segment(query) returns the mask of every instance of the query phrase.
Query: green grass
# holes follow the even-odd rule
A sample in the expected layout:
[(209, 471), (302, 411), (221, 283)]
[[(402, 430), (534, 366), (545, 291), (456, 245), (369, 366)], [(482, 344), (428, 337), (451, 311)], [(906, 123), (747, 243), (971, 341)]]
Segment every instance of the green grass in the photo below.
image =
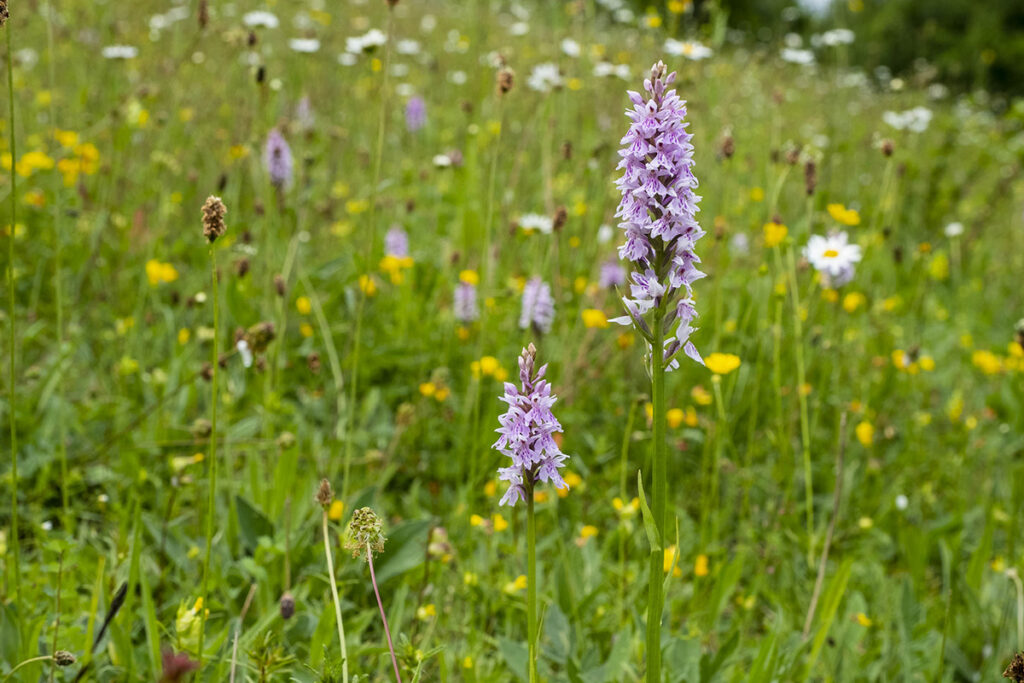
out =
[[(514, 376), (520, 348), (534, 341), (554, 387), (570, 471), (580, 478), (565, 498), (548, 489), (536, 505), (540, 681), (641, 681), (650, 550), (638, 504), (637, 471), (651, 495), (651, 425), (641, 340), (622, 327), (586, 327), (582, 310), (620, 315), (616, 294), (597, 287), (599, 268), (621, 240), (598, 241), (601, 224), (615, 225), (617, 146), (628, 124), (622, 113), (651, 63), (665, 58), (689, 107), (707, 236), (696, 247), (709, 277), (696, 283), (700, 352), (736, 354), (742, 364), (719, 379), (692, 361), (666, 376), (665, 403), (692, 420), (668, 419), (667, 559), (663, 670), (668, 681), (996, 681), (1019, 643), (1016, 587), (1004, 570), (1024, 571), (1024, 360), (1012, 348), (1015, 323), (1024, 316), (1020, 108), (972, 96), (932, 102), (916, 80), (899, 90), (853, 85), (827, 52), (813, 70), (782, 63), (776, 46), (720, 46), (706, 62), (664, 55), (665, 29), (620, 25), (557, 1), (532, 8), (529, 34), (513, 37), (505, 3), (399, 2), (393, 38), (420, 41), (418, 56), (393, 49), (386, 81), (383, 49), (342, 67), (345, 38), (388, 25), (386, 2), (271, 6), (282, 22), (248, 47), (240, 7), (214, 1), (205, 32), (193, 16), (151, 34), (149, 19), (165, 2), (55, 2), (52, 27), (41, 9), (17, 2), (7, 27), (15, 51), (32, 45), (40, 62), (15, 58), (12, 87), (17, 159), (36, 151), (63, 165), (18, 174), (11, 262), (14, 348), (6, 335), (1, 478), (19, 513), (15, 532), (9, 504), (0, 509), (0, 675), (57, 647), (79, 658), (54, 678), (111, 681), (159, 681), (163, 647), (197, 658), (210, 488), (208, 453), (218, 457), (200, 681), (228, 681), (237, 631), (237, 680), (341, 680), (340, 652), (315, 488), (327, 477), (345, 508), (329, 525), (353, 681), (390, 681), (391, 665), (368, 572), (340, 544), (351, 510), (370, 505), (384, 520), (389, 541), (374, 566), (405, 681), (527, 681), (526, 514), (497, 506), (495, 439), (502, 371)], [(865, 250), (855, 279), (836, 293), (826, 290), (799, 254), (808, 236), (842, 228)], [(542, 337), (518, 330), (519, 286), (534, 274), (550, 282), (558, 304), (554, 328)], [(262, 162), (262, 142), (278, 125), (295, 154), (295, 182), (277, 198)], [(227, 232), (217, 243), (220, 290), (213, 291), (199, 207), (213, 193), (228, 205)], [(481, 322), (460, 330), (450, 305), (461, 270), (480, 272)], [(396, 284), (379, 267), (386, 229), (396, 224), (408, 231), (414, 263)], [(234, 334), (271, 321), (277, 335), (252, 368), (243, 368)], [(919, 106), (935, 111), (926, 132), (898, 132), (883, 123), (882, 112)], [(512, 226), (523, 213), (552, 214), (563, 205), (569, 217), (559, 233), (528, 235)], [(558, 62), (568, 86), (544, 96), (525, 87), (534, 64)], [(426, 98), (428, 124), (410, 134), (402, 114), (409, 90)], [(803, 633), (834, 503), (838, 512), (815, 613)], [(202, 373), (216, 337), (226, 357), (215, 397)], [(599, 55), (632, 68), (630, 81), (591, 75)], [(499, 99), (492, 50), (516, 72), (515, 87)], [(789, 231), (779, 247), (765, 247), (763, 226), (777, 214)], [(843, 413), (849, 422), (840, 499), (833, 500)], [(93, 655), (90, 648), (124, 582), (128, 595)], [(834, 202), (859, 211), (859, 225), (842, 227), (826, 208)], [(292, 52), (286, 41), (309, 33), (323, 43), (315, 55)], [(138, 45), (132, 61), (102, 59), (102, 45)], [(48, 679), (50, 663), (27, 663), (11, 680)], [(306, 94), (317, 121), (301, 132), (293, 111)], [(802, 164), (816, 159), (817, 189), (806, 196)], [(295, 616), (282, 620), (278, 602), (287, 589), (295, 596)], [(436, 169), (432, 158), (455, 149), (464, 163)], [(0, 157), (11, 152), (11, 122), (0, 127)], [(576, 59), (558, 50), (565, 36), (583, 45)], [(209, 442), (212, 400), (218, 401), (216, 449)], [(0, 186), (3, 207), (12, 189), (7, 163)], [(732, 158), (719, 155), (726, 134), (735, 140)], [(17, 480), (11, 469), (12, 432), (17, 434)], [(959, 238), (943, 234), (953, 220), (966, 228)], [(372, 297), (358, 286), (363, 274), (374, 280)], [(299, 13), (310, 15), (309, 29), (292, 28)], [(886, 136), (895, 142), (892, 158), (878, 149)]]

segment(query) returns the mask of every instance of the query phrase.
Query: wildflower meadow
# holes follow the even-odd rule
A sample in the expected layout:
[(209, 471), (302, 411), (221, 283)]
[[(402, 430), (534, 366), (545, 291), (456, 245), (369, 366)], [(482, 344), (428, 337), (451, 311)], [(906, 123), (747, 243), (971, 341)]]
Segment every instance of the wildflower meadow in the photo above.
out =
[(926, 16), (920, 41), (897, 46), (880, 38), (896, 10), (879, 0), (799, 2), (572, 0), (0, 0), (2, 317), (0, 412), (0, 681), (638, 683), (1024, 680), (1024, 84), (1014, 93), (1012, 40), (931, 58), (904, 54), (945, 40)]

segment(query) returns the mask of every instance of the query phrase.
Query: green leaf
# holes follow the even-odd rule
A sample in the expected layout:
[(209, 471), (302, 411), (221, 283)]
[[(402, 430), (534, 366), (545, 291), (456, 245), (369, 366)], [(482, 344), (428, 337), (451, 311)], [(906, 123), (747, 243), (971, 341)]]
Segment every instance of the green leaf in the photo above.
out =
[(638, 469), (637, 477), (639, 496), (639, 500), (641, 508), (644, 526), (652, 552), (660, 552), (662, 548), (660, 536), (653, 518), (653, 515), (649, 508), (646, 499), (646, 495), (643, 486), (641, 473)]
[(379, 586), (391, 579), (424, 563), (428, 531), (431, 526), (431, 520), (408, 520), (401, 523), (388, 532), (388, 539), (384, 550), (375, 562), (376, 576)]
[(272, 538), (274, 534), (274, 527), (268, 518), (251, 503), (238, 494), (235, 499), (239, 525), (239, 530), (245, 545), (251, 550), (256, 548), (260, 537)]

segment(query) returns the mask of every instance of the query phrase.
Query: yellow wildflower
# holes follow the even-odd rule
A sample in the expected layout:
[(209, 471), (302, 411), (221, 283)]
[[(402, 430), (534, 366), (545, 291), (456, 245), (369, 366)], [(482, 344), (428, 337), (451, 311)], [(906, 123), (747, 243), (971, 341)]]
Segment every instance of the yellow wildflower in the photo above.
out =
[(764, 232), (765, 246), (769, 248), (777, 246), (785, 239), (788, 233), (788, 228), (783, 224), (772, 222), (764, 224), (763, 228)]
[(609, 322), (605, 314), (600, 309), (584, 309), (581, 314), (584, 324), (586, 328), (605, 328), (609, 327)]
[(862, 421), (856, 426), (855, 431), (857, 439), (865, 448), (869, 447), (873, 444), (874, 434), (874, 427), (869, 421)]
[(705, 364), (714, 374), (719, 375), (729, 374), (740, 366), (741, 362), (740, 358), (736, 355), (719, 353), (715, 352), (708, 355), (705, 359)]

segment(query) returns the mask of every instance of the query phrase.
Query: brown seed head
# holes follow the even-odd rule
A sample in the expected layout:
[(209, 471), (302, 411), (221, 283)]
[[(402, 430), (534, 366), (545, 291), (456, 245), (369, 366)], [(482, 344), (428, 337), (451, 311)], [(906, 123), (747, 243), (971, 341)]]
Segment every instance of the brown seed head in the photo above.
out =
[(881, 146), (881, 151), (885, 157), (889, 157), (893, 154), (894, 148), (894, 144), (893, 140), (886, 138), (888, 139), (883, 140)]
[(315, 495), (315, 501), (325, 509), (330, 506), (333, 499), (333, 492), (329, 481), (326, 478), (321, 480), (321, 481)]
[(208, 0), (200, 0), (198, 11), (198, 23), (201, 30), (206, 28), (209, 22), (209, 15)]
[(280, 599), (280, 612), (282, 619), (287, 620), (291, 618), (294, 614), (295, 608), (295, 600), (292, 594), (286, 591)]
[(65, 650), (57, 650), (52, 657), (57, 666), (64, 667), (73, 665), (77, 660), (74, 654)]
[(274, 275), (274, 287), (276, 292), (279, 297), (284, 297), (286, 292), (286, 284), (284, 278), (279, 274)]
[(0, 0), (0, 29), (5, 25), (7, 20), (9, 17), (9, 13), (6, 0)]
[(552, 220), (553, 229), (556, 231), (560, 231), (566, 224), (568, 218), (567, 209), (563, 206), (558, 206)]
[(725, 159), (731, 159), (735, 152), (735, 145), (733, 137), (730, 135), (726, 135), (722, 140), (720, 152), (721, 157)]
[(211, 244), (225, 232), (226, 228), (224, 217), (227, 211), (225, 206), (220, 198), (212, 195), (207, 198), (202, 208), (203, 220), (203, 233), (207, 240)]
[(805, 164), (804, 168), (805, 186), (806, 194), (809, 196), (813, 195), (815, 191), (817, 182), (816, 171), (816, 163), (812, 160), (808, 160)]
[(497, 87), (499, 92), (503, 95), (508, 93), (513, 87), (515, 78), (513, 70), (507, 67), (502, 67), (497, 74)]
[(267, 322), (261, 322), (249, 328), (245, 333), (244, 338), (252, 351), (256, 354), (263, 353), (267, 348), (269, 344), (275, 337), (275, 329), (273, 323)]
[(193, 423), (190, 430), (194, 438), (199, 439), (204, 439), (209, 437), (212, 432), (212, 426), (211, 422), (203, 418), (198, 418)]
[(1013, 657), (1010, 663), (1003, 674), (1003, 678), (1008, 678), (1018, 683), (1024, 683), (1024, 653), (1016, 653)]
[(321, 360), (319, 354), (315, 352), (311, 352), (307, 357), (307, 365), (311, 373), (315, 374), (319, 374), (321, 367)]

